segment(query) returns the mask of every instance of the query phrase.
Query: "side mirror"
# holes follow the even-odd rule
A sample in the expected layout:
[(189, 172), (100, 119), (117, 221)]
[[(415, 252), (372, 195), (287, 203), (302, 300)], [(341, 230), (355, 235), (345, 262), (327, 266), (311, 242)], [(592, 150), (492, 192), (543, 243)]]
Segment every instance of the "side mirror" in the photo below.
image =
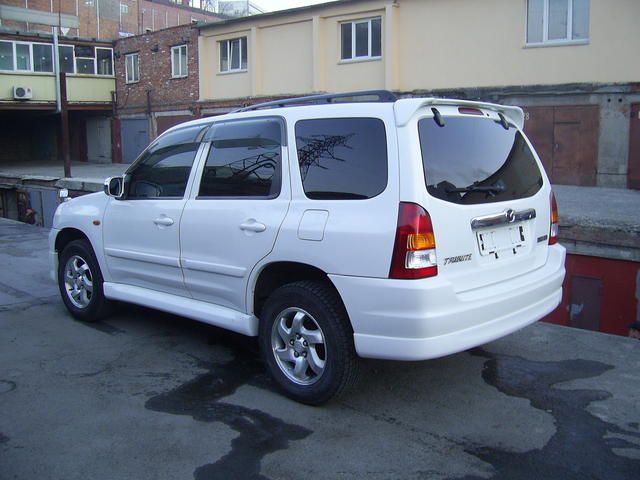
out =
[(104, 185), (104, 190), (105, 194), (109, 196), (114, 198), (119, 199), (123, 197), (124, 189), (124, 176), (118, 176), (116, 177), (110, 177), (105, 180)]

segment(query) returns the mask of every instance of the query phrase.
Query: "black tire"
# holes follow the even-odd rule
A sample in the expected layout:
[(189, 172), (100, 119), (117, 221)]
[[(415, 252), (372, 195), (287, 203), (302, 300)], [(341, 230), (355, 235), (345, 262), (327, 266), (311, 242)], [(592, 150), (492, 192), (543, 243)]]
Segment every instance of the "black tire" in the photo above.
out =
[[(58, 272), (58, 284), (60, 293), (63, 301), (67, 309), (76, 319), (87, 322), (94, 322), (102, 319), (110, 313), (112, 308), (112, 302), (106, 299), (103, 292), (103, 279), (99, 265), (94, 252), (90, 244), (87, 240), (74, 240), (65, 246), (59, 255)], [(92, 290), (86, 306), (75, 305), (69, 293), (65, 284), (65, 269), (69, 260), (75, 257), (85, 262), (88, 267), (90, 276), (92, 283)]]
[[(299, 402), (310, 405), (320, 405), (343, 394), (355, 383), (358, 376), (359, 362), (354, 345), (352, 328), (346, 311), (337, 293), (326, 283), (315, 281), (301, 281), (282, 286), (271, 294), (264, 305), (260, 316), (259, 337), (260, 346), (267, 369), (278, 385), (287, 396)], [(322, 347), (325, 361), (323, 371), (312, 384), (302, 385), (289, 378), (279, 365), (272, 344), (272, 336), (274, 332), (274, 323), (280, 320), (281, 314), (290, 309), (300, 309), (308, 312), (323, 334), (324, 340)], [(308, 369), (311, 375), (315, 373)]]

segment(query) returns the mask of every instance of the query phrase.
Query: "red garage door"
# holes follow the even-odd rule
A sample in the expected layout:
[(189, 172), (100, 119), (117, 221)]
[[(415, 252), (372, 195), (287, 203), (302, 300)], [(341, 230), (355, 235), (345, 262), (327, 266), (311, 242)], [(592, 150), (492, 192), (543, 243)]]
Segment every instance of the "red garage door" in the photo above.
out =
[(192, 120), (196, 117), (189, 115), (181, 115), (179, 116), (160, 116), (156, 118), (157, 130), (157, 134), (159, 135), (170, 128), (181, 123)]

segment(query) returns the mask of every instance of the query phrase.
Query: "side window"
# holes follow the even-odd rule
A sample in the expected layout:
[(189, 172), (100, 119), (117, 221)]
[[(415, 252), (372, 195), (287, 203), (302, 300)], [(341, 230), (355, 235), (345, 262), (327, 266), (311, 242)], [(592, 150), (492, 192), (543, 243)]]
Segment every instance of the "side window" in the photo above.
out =
[(279, 119), (267, 118), (213, 124), (204, 141), (211, 141), (211, 146), (200, 183), (199, 197), (249, 197), (274, 198), (279, 195), (281, 183), (281, 153), (283, 134), (283, 124)]
[(334, 118), (297, 121), (295, 129), (298, 159), (304, 191), (309, 199), (369, 199), (379, 194), (386, 188), (388, 172), (386, 133), (384, 124), (380, 119), (368, 118)]
[(161, 136), (144, 152), (137, 162), (133, 165), (128, 173), (128, 199), (167, 198), (182, 198), (184, 195), (190, 171), (200, 144), (199, 139), (203, 130), (201, 126), (180, 129)]

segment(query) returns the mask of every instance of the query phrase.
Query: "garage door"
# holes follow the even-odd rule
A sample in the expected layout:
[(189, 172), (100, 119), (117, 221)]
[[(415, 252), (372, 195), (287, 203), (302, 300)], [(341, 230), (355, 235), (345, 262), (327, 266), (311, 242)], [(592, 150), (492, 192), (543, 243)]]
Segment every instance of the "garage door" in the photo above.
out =
[(553, 183), (569, 185), (594, 186), (596, 182), (598, 150), (598, 129), (599, 107), (593, 105), (583, 106), (525, 107), (525, 130), (541, 158), (548, 175)]
[(150, 142), (148, 119), (121, 119), (121, 133), (122, 155), (124, 163), (132, 163)]
[(165, 131), (174, 126), (187, 121), (193, 120), (195, 117), (188, 115), (181, 115), (177, 116), (159, 116), (156, 118), (157, 130), (158, 135), (162, 134)]

